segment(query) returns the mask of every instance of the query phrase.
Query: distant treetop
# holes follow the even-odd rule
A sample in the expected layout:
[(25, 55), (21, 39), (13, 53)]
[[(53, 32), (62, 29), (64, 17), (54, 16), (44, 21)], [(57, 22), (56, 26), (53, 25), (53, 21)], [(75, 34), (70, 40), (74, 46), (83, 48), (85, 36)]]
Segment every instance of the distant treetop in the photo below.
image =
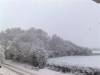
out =
[(92, 0), (95, 1), (96, 3), (100, 3), (100, 0)]

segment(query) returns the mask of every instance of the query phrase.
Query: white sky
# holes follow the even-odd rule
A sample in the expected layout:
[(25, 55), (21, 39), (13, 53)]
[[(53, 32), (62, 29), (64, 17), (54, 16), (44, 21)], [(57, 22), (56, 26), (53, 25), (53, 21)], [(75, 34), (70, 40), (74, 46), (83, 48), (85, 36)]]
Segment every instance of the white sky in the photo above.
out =
[(6, 28), (19, 27), (26, 29), (32, 27), (41, 28), (46, 31), (50, 34), (54, 34), (55, 33), (67, 40), (71, 40), (73, 42), (78, 45), (84, 46), (92, 48), (100, 48), (100, 32), (100, 4), (97, 4), (95, 3), (91, 0), (0, 0), (0, 30), (5, 30)]

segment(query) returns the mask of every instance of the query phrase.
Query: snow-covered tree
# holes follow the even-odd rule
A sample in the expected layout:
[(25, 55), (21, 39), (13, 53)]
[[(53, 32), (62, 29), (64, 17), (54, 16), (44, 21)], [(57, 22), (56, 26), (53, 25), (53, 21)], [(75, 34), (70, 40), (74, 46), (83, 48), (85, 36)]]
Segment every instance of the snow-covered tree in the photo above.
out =
[(32, 60), (33, 65), (37, 67), (42, 68), (46, 65), (46, 61), (48, 57), (47, 53), (46, 55), (46, 50), (42, 49), (37, 49), (39, 48), (36, 49), (32, 49), (32, 58), (33, 62)]
[[(23, 62), (25, 62), (33, 64), (33, 65), (36, 64), (41, 67), (41, 65), (44, 65), (46, 61), (46, 59), (48, 56), (51, 57), (57, 57), (69, 55), (83, 55), (87, 54), (87, 55), (91, 53), (89, 49), (81, 47), (78, 46), (69, 41), (65, 40), (60, 37), (56, 35), (53, 35), (52, 38), (44, 31), (40, 29), (31, 28), (27, 30), (23, 30), (19, 28), (11, 28), (13, 29), (8, 29), (4, 31), (0, 32), (0, 44), (3, 45), (4, 49), (5, 49), (5, 53), (6, 57), (7, 58), (18, 61)], [(35, 63), (36, 62), (38, 63)]]
[(4, 62), (5, 60), (5, 50), (3, 46), (1, 44), (0, 47), (0, 64)]

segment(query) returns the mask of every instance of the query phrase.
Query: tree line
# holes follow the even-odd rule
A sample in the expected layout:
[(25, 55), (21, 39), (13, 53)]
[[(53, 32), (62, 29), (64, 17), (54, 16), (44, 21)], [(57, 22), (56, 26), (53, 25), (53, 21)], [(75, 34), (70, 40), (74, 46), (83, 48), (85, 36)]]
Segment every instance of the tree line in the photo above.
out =
[(20, 62), (24, 62), (29, 63), (36, 67), (43, 68), (45, 66), (47, 58), (57, 57), (73, 55), (89, 55), (91, 54), (91, 50), (90, 49), (78, 46), (67, 40), (65, 40), (60, 37), (56, 35), (52, 35), (52, 37), (49, 36), (48, 33), (47, 33), (41, 29), (29, 28), (31, 29), (26, 30), (20, 29), (22, 28), (13, 28), (9, 29), (4, 30), (6, 31), (1, 31), (0, 34), (0, 45), (2, 45), (5, 51), (5, 58), (8, 59), (9, 59)]

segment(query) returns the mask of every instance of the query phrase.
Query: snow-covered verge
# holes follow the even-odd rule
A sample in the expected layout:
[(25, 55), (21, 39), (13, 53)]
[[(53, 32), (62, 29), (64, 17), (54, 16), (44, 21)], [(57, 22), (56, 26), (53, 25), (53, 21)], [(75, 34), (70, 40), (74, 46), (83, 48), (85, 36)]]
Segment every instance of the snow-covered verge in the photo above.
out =
[(54, 64), (50, 65), (52, 64), (48, 64), (49, 69), (62, 72), (65, 73), (74, 73), (76, 75), (100, 75), (100, 69), (88, 67), (78, 66), (73, 65), (75, 66), (71, 65), (63, 66)]
[(38, 75), (75, 75), (71, 73), (63, 73), (54, 71), (47, 68), (35, 70), (37, 69), (31, 66), (32, 65), (24, 64), (20, 63), (11, 61), (9, 60), (10, 61), (5, 61), (9, 64), (14, 65), (14, 66), (22, 69), (35, 74)]
[(41, 69), (38, 71), (38, 75), (75, 75), (71, 73), (67, 73), (63, 74), (65, 73), (56, 72), (52, 70), (45, 68), (46, 69)]
[(48, 59), (47, 64), (49, 68), (53, 70), (60, 71), (65, 72), (63, 73), (70, 72), (74, 73), (77, 72), (82, 73), (86, 75), (100, 75), (100, 62), (99, 58), (100, 56), (69, 56), (65, 57), (55, 58)]

